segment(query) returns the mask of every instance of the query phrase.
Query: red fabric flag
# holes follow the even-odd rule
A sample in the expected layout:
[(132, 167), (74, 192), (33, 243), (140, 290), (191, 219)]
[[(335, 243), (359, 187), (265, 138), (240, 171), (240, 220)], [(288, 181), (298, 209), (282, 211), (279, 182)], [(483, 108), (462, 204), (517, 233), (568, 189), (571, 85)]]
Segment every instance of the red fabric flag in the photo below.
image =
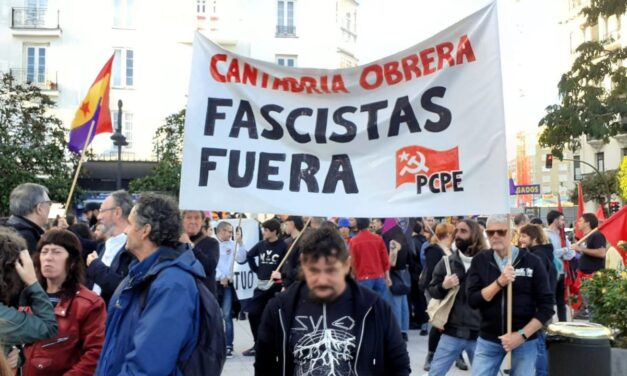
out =
[(620, 248), (618, 247), (618, 243), (621, 239), (627, 241), (627, 205), (621, 208), (618, 212), (614, 214), (601, 225), (598, 227), (598, 231), (602, 233), (610, 244), (620, 251)]
[(443, 151), (435, 150), (416, 145), (412, 145), (401, 148), (396, 151), (396, 187), (406, 183), (416, 183), (416, 175), (424, 175), (428, 177), (438, 172), (459, 170), (459, 159), (457, 147)]
[(582, 185), (580, 181), (578, 184), (578, 205), (576, 222), (575, 227), (575, 238), (580, 239), (584, 236), (582, 231), (579, 229), (578, 225), (579, 221), (582, 216), (584, 212), (584, 203)]

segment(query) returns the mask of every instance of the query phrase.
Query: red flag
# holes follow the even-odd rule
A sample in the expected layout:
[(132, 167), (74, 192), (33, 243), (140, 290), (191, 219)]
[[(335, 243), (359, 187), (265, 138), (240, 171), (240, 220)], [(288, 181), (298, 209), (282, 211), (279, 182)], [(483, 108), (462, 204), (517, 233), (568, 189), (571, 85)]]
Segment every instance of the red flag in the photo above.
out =
[(410, 145), (397, 150), (396, 153), (396, 187), (406, 183), (416, 183), (416, 175), (424, 175), (428, 177), (437, 172), (459, 170), (459, 164), (458, 147), (442, 151), (434, 150), (420, 146), (414, 145)]
[(597, 210), (596, 215), (596, 216), (599, 221), (599, 223), (603, 223), (606, 219), (604, 211), (604, 204), (600, 204)]
[(598, 227), (598, 231), (602, 233), (610, 244), (619, 250), (618, 243), (621, 239), (627, 241), (627, 205), (621, 208), (618, 212), (614, 214), (601, 225)]
[(576, 222), (575, 227), (575, 238), (580, 239), (584, 236), (582, 231), (579, 228), (578, 223), (584, 212), (584, 203), (582, 185), (580, 181), (578, 184), (578, 205)]

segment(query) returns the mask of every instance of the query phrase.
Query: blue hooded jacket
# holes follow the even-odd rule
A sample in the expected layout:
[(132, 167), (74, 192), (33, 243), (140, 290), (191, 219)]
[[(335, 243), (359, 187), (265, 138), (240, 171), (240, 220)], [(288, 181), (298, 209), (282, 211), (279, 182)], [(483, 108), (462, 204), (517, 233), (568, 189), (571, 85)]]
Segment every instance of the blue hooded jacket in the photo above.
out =
[[(120, 375), (181, 375), (178, 365), (189, 357), (196, 346), (199, 329), (199, 320), (200, 308), (199, 295), (194, 276), (204, 278), (205, 274), (202, 266), (188, 246), (182, 244), (176, 249), (161, 246), (150, 256), (142, 261), (133, 263), (128, 275), (120, 284), (113, 295), (109, 304), (105, 341), (96, 373), (103, 376)], [(150, 288), (143, 299), (142, 294), (145, 288)], [(145, 305), (142, 310), (142, 299)]]

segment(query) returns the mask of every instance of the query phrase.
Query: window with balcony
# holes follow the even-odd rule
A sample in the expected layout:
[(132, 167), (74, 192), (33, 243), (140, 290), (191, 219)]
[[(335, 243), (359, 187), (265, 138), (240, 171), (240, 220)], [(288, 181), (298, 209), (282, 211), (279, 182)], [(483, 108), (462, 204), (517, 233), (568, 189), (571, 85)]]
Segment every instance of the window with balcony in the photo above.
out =
[(115, 56), (113, 66), (113, 78), (112, 87), (117, 88), (130, 88), (134, 86), (134, 51), (131, 49), (115, 49)]
[(296, 67), (297, 60), (297, 56), (293, 55), (276, 55), (276, 63), (283, 66), (294, 67)]
[(575, 155), (574, 157), (573, 155), (574, 163), (573, 161), (574, 180), (577, 181), (581, 180), (582, 176), (581, 175), (581, 168), (580, 157), (579, 155)]
[(15, 29), (58, 29), (59, 25), (58, 10), (48, 9), (48, 0), (27, 0), (25, 6), (26, 7), (16, 7), (12, 8), (12, 22), (11, 27)]
[(599, 152), (597, 153), (596, 154), (596, 166), (599, 171), (605, 171), (604, 160), (604, 152)]
[(294, 20), (294, 0), (277, 0), (277, 18), (276, 37), (288, 37), (296, 35), (295, 31)]
[(114, 28), (130, 29), (134, 28), (134, 20), (135, 4), (135, 0), (113, 0), (113, 16), (114, 14), (113, 23)]
[(542, 178), (542, 182), (545, 183), (550, 183), (552, 179), (551, 175), (543, 175)]

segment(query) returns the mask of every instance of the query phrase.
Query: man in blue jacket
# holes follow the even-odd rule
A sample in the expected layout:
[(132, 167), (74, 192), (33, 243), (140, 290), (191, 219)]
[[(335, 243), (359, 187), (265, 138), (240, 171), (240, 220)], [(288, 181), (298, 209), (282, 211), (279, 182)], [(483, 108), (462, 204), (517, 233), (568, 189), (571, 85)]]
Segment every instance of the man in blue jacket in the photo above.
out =
[(311, 231), (302, 239), (300, 261), (305, 281), (293, 283), (287, 291), (274, 298), (265, 308), (259, 329), (255, 365), (255, 375), (307, 375), (311, 374), (328, 375), (390, 375), (401, 376), (411, 374), (409, 356), (398, 325), (389, 305), (378, 294), (367, 288), (361, 286), (349, 277), (351, 261), (343, 239), (336, 230), (324, 228)]
[(205, 277), (203, 267), (194, 256), (191, 247), (178, 243), (182, 230), (180, 213), (175, 202), (169, 197), (147, 194), (140, 198), (131, 211), (126, 232), (128, 236), (126, 248), (138, 259), (131, 266), (128, 276), (122, 281), (113, 295), (109, 307), (105, 340), (96, 374), (104, 376), (115, 375), (182, 375), (179, 366), (189, 358), (197, 344), (200, 321), (200, 302), (195, 277)]

